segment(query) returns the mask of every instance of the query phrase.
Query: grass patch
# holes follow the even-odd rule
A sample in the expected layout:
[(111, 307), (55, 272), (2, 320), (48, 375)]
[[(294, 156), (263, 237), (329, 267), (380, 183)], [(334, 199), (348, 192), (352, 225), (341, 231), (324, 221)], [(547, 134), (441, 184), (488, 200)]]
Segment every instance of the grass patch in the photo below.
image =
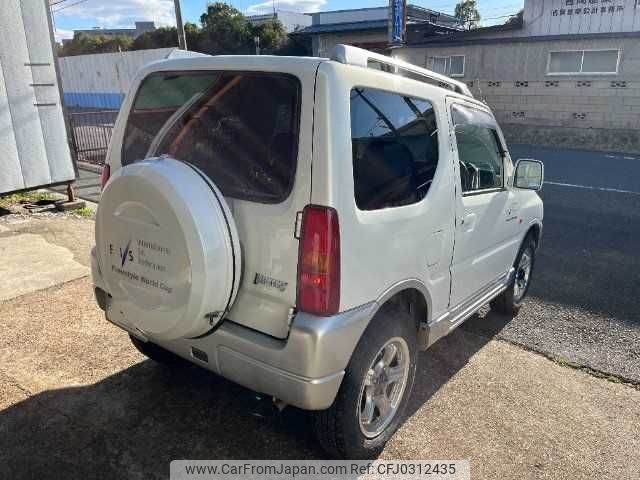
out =
[(0, 196), (0, 207), (5, 208), (19, 203), (24, 201), (35, 202), (41, 200), (49, 200), (53, 198), (51, 194), (47, 192), (30, 191), (28, 192), (23, 192)]
[(73, 210), (69, 213), (71, 213), (75, 215), (87, 218), (90, 218), (94, 216), (94, 211), (88, 207), (87, 208), (86, 206), (81, 208)]

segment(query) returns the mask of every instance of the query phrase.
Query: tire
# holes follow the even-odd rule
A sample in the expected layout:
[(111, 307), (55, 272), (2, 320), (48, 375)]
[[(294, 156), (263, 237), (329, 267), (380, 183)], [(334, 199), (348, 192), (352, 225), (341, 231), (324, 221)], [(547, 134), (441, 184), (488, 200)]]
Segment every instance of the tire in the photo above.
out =
[[(530, 287), (535, 261), (536, 247), (536, 243), (532, 235), (528, 235), (523, 242), (514, 263), (514, 267), (516, 271), (514, 278), (510, 286), (498, 296), (490, 302), (491, 309), (501, 314), (513, 317), (517, 316)], [(521, 264), (525, 255), (530, 258), (527, 276), (523, 286), (521, 286), (523, 272)]]
[[(415, 376), (417, 357), (417, 330), (414, 319), (401, 307), (388, 305), (383, 307), (370, 323), (359, 342), (347, 368), (340, 389), (332, 406), (326, 410), (312, 413), (312, 419), (314, 432), (321, 445), (328, 453), (337, 458), (354, 459), (366, 459), (378, 457), (387, 442), (403, 422), (407, 403), (411, 394)], [(381, 398), (373, 394), (377, 389), (391, 393), (386, 398), (392, 397), (389, 405), (396, 407), (390, 419), (385, 422), (378, 406), (370, 408), (370, 423), (366, 422), (367, 411), (362, 412), (365, 406), (373, 405), (373, 401), (366, 398)], [(370, 367), (376, 365), (377, 372), (380, 361), (384, 361), (384, 353), (393, 352), (394, 348), (396, 357), (392, 357), (384, 371), (390, 373), (403, 371), (404, 387), (400, 387), (400, 382), (385, 387), (386, 376), (379, 376)], [(376, 432), (376, 426), (382, 431)]]
[(145, 342), (131, 335), (129, 335), (131, 342), (138, 351), (155, 362), (165, 365), (175, 367), (185, 366), (189, 365), (189, 362), (169, 351), (151, 342)]

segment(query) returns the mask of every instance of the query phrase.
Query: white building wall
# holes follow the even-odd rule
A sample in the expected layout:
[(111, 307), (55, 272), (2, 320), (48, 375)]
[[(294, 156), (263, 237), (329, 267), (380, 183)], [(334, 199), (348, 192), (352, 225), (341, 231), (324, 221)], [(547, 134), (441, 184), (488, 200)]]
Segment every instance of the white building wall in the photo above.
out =
[(314, 56), (325, 57), (329, 57), (335, 45), (340, 44), (354, 45), (371, 49), (370, 45), (375, 45), (386, 44), (388, 40), (388, 36), (386, 32), (361, 33), (355, 33), (348, 32), (344, 33), (336, 33), (317, 35), (314, 39), (313, 52)]
[(75, 173), (67, 141), (67, 137), (55, 69), (49, 26), (44, 1), (34, 0), (3, 0), (0, 18), (0, 193), (31, 188), (74, 180)]
[(604, 33), (640, 31), (640, 3), (636, 0), (526, 0), (523, 20), (525, 29), (524, 36)]
[(374, 8), (367, 8), (359, 9), (324, 12), (314, 14), (314, 24), (325, 24), (344, 23), (378, 20), (386, 20), (388, 17), (388, 7), (376, 7)]
[(119, 108), (132, 80), (139, 69), (148, 63), (165, 58), (175, 50), (175, 48), (161, 48), (126, 52), (97, 54), (62, 57), (59, 61), (65, 105), (72, 107), (97, 108)]
[(281, 11), (277, 11), (277, 17), (287, 32), (290, 33), (294, 31), (311, 25), (312, 17), (309, 15), (295, 12)]
[[(276, 19), (280, 22), (287, 33), (291, 33), (298, 29), (311, 25), (312, 19), (311, 15), (297, 12), (292, 12), (280, 10), (277, 10), (275, 16)], [(247, 19), (252, 25), (261, 25), (272, 22), (274, 18), (273, 12), (272, 13), (264, 14), (248, 16)]]
[[(525, 143), (635, 153), (640, 151), (640, 36), (598, 38), (586, 37), (562, 37), (505, 40), (493, 43), (470, 43), (462, 45), (449, 45), (435, 44), (394, 50), (394, 56), (414, 64), (429, 68), (429, 57), (465, 56), (464, 75), (455, 79), (467, 83), (473, 94), (489, 104), (501, 125), (508, 140), (514, 143)], [(605, 74), (578, 74), (554, 75), (546, 72), (550, 51), (589, 50), (611, 49), (620, 51), (619, 73)]]

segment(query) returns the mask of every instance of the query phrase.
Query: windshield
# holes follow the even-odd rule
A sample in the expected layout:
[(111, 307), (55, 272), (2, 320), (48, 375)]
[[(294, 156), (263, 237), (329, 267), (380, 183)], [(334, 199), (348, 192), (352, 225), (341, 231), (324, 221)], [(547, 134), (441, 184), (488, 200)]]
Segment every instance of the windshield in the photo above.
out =
[(212, 180), (225, 196), (268, 203), (278, 203), (286, 199), (291, 190), (296, 166), (300, 109), (300, 82), (292, 75), (248, 72), (208, 72), (163, 72), (152, 74), (142, 82), (128, 119), (123, 145), (122, 164), (126, 165), (145, 158), (166, 154), (199, 167)]

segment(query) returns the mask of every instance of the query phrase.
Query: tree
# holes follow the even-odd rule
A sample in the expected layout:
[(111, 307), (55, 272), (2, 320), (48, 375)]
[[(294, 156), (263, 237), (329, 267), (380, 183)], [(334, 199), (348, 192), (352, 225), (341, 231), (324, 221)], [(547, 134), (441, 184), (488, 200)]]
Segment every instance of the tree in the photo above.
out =
[(225, 3), (217, 2), (208, 4), (206, 12), (200, 17), (202, 28), (199, 49), (202, 53), (214, 54), (251, 53), (253, 49), (253, 38), (251, 30), (251, 26), (244, 15), (237, 9)]
[[(276, 20), (253, 26), (240, 11), (225, 3), (217, 2), (208, 5), (206, 11), (200, 18), (202, 27), (186, 22), (185, 29), (188, 50), (214, 55), (221, 54), (255, 54), (254, 37), (260, 38), (260, 48), (262, 53), (281, 55), (311, 55), (310, 37), (297, 35), (288, 36), (282, 24)], [(93, 36), (80, 33), (71, 41), (59, 48), (59, 56), (172, 47), (178, 47), (177, 32), (176, 27), (162, 27), (144, 33), (136, 38), (105, 36)]]
[[(162, 27), (149, 31), (145, 32), (137, 37), (132, 43), (131, 50), (138, 50), (159, 48), (178, 47), (177, 31), (176, 27)], [(185, 33), (187, 41), (187, 46), (189, 50), (197, 51), (200, 32), (199, 28), (195, 24), (187, 22), (185, 25)]]
[(133, 42), (133, 38), (126, 36), (94, 35), (89, 35), (83, 32), (74, 35), (72, 40), (65, 42), (59, 52), (61, 56), (69, 56), (85, 54), (110, 53), (129, 50)]
[(508, 18), (508, 20), (504, 23), (507, 24), (522, 24), (523, 20), (524, 9), (521, 9), (518, 13)]
[(480, 20), (480, 15), (477, 9), (477, 0), (461, 0), (456, 6), (454, 15), (466, 29), (471, 29), (477, 27)]
[(264, 23), (259, 25), (250, 25), (251, 38), (259, 37), (260, 41), (260, 48), (262, 53), (270, 54), (275, 53), (280, 49), (286, 45), (288, 38), (287, 34), (282, 25), (279, 21), (276, 20)]
[(278, 49), (274, 53), (275, 55), (292, 56), (312, 56), (312, 41), (310, 35), (299, 35), (293, 34), (288, 36), (287, 41)]
[(176, 47), (178, 45), (177, 34), (177, 29), (174, 27), (161, 27), (144, 33), (140, 35), (133, 41), (131, 49), (136, 50), (172, 47)]

